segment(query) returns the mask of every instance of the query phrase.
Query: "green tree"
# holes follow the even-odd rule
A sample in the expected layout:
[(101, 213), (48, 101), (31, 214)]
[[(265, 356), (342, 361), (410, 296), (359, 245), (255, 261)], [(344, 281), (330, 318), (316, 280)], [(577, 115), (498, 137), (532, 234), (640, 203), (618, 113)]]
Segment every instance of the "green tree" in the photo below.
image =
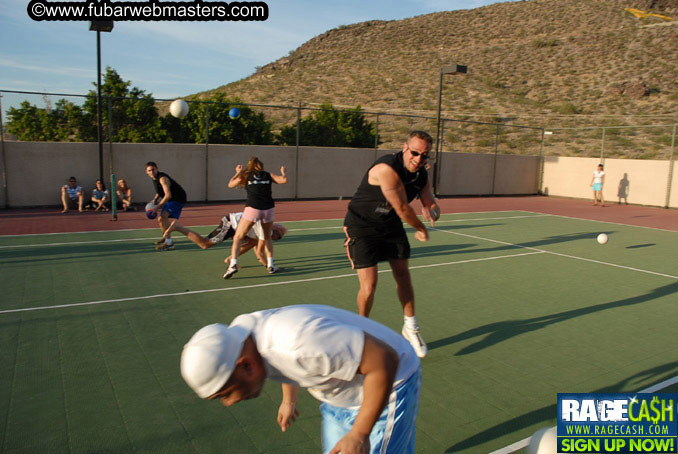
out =
[[(366, 120), (365, 115), (359, 106), (347, 111), (340, 111), (334, 108), (331, 103), (324, 103), (319, 110), (301, 120), (299, 141), (300, 145), (309, 146), (350, 147), (358, 148), (373, 147), (375, 143), (376, 129), (373, 123)], [(277, 140), (282, 144), (291, 145), (296, 144), (296, 125), (289, 125), (282, 128)]]
[(23, 101), (20, 108), (11, 107), (8, 111), (8, 120), (7, 131), (12, 134), (16, 135), (19, 140), (24, 141), (43, 141), (54, 140), (50, 133), (51, 129), (49, 115), (46, 109), (41, 109), (31, 104), (27, 101)]
[[(21, 104), (20, 108), (10, 108), (8, 112), (9, 116), (7, 131), (17, 136), (19, 140), (30, 141), (81, 141), (90, 142), (97, 141), (97, 93), (92, 89), (82, 107), (64, 99), (58, 100), (53, 108), (39, 108), (26, 101)], [(162, 127), (153, 97), (137, 87), (130, 88), (131, 82), (123, 80), (114, 69), (107, 66), (102, 85), (102, 110), (103, 140), (109, 141), (109, 123), (108, 96), (111, 100), (113, 142), (163, 142), (167, 140), (167, 131)]]
[[(192, 143), (206, 143), (206, 117), (209, 109), (209, 143), (232, 144), (249, 144), (264, 145), (273, 144), (274, 138), (271, 124), (262, 113), (258, 113), (246, 106), (242, 105), (239, 99), (230, 100), (222, 93), (217, 93), (205, 102), (189, 102), (189, 114), (181, 120), (166, 118), (162, 124), (174, 127), (167, 132), (172, 141), (178, 139), (186, 139), (186, 133)], [(229, 118), (229, 112), (232, 107), (238, 107), (241, 115), (235, 119)], [(181, 124), (176, 126), (177, 121)]]
[[(109, 140), (108, 125), (109, 118), (108, 97), (111, 103), (112, 138), (113, 142), (147, 142), (151, 143), (164, 142), (167, 137), (167, 133), (162, 127), (153, 96), (136, 87), (130, 88), (131, 82), (125, 81), (114, 69), (107, 67), (103, 78), (102, 89), (102, 119), (104, 140)], [(84, 141), (97, 141), (97, 94), (95, 89), (88, 93), (88, 97), (83, 106), (84, 114), (84, 126), (79, 134), (79, 138)]]
[(54, 118), (56, 133), (55, 140), (60, 141), (74, 141), (78, 140), (78, 132), (85, 127), (83, 113), (81, 107), (65, 99), (59, 99), (55, 105), (55, 109), (51, 112)]
[(25, 101), (21, 103), (20, 108), (10, 108), (8, 112), (9, 118), (7, 130), (23, 141), (74, 141), (79, 128), (82, 128), (82, 111), (80, 107), (65, 99), (61, 99), (56, 102), (55, 107), (40, 108)]

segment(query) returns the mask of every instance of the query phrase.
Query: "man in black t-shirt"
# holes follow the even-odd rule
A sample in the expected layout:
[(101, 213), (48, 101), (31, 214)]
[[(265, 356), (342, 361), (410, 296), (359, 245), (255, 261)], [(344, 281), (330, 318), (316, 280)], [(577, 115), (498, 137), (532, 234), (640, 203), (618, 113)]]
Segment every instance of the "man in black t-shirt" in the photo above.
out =
[[(158, 215), (157, 220), (162, 232), (166, 231), (169, 225), (168, 218), (180, 219), (182, 209), (187, 200), (186, 193), (182, 187), (168, 175), (158, 170), (158, 166), (155, 162), (149, 161), (146, 165), (145, 170), (146, 174), (152, 179), (157, 193), (151, 201), (155, 206), (152, 210)], [(155, 242), (157, 251), (173, 250), (174, 246), (170, 235), (166, 239)]]
[(409, 204), (414, 198), (419, 197), (423, 206), (422, 213), (424, 218), (432, 223), (437, 220), (440, 212), (432, 193), (425, 165), (431, 149), (432, 139), (428, 133), (421, 131), (412, 131), (401, 152), (378, 159), (368, 170), (349, 204), (344, 226), (347, 238), (345, 245), (352, 268), (357, 270), (360, 286), (357, 298), (357, 303), (360, 315), (368, 317), (373, 305), (378, 276), (378, 262), (388, 260), (396, 282), (398, 294), (404, 313), (403, 335), (412, 345), (420, 358), (427, 355), (427, 347), (421, 336), (414, 309), (414, 294), (409, 271), (410, 246), (403, 225), (403, 220), (416, 230), (415, 238), (420, 241), (428, 241), (428, 231)]

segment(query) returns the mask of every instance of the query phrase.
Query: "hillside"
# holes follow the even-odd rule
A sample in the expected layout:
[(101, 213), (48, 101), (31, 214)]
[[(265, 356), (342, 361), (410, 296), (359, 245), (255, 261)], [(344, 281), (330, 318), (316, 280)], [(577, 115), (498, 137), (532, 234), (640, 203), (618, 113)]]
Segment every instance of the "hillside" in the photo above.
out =
[(554, 127), (631, 123), (664, 124), (678, 122), (678, 25), (656, 17), (638, 18), (626, 11), (625, 7), (645, 9), (678, 18), (678, 0), (531, 0), (496, 4), (476, 9), (436, 13), (395, 21), (371, 21), (339, 27), (311, 39), (285, 57), (260, 68), (249, 77), (194, 96), (203, 99), (215, 91), (253, 103), (313, 106), (328, 101), (337, 106), (353, 107), (359, 105), (370, 111), (417, 114), (431, 116), (436, 114), (440, 66), (452, 63), (468, 65), (469, 74), (444, 78), (443, 115), (448, 118)]

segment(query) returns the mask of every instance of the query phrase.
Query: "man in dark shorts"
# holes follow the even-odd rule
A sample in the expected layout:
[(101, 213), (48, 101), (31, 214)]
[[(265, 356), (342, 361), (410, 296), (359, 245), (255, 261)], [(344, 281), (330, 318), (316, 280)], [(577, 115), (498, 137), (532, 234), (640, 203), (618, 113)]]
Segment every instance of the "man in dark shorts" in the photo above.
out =
[(432, 193), (425, 166), (431, 149), (432, 139), (428, 133), (421, 131), (412, 131), (399, 153), (385, 156), (377, 160), (368, 170), (349, 204), (344, 226), (347, 238), (345, 245), (352, 268), (357, 270), (360, 286), (357, 298), (359, 314), (368, 317), (374, 301), (378, 276), (378, 262), (388, 260), (396, 282), (398, 296), (404, 312), (404, 323), (402, 334), (411, 344), (419, 357), (426, 357), (427, 347), (421, 336), (414, 309), (414, 294), (409, 271), (410, 246), (403, 225), (403, 220), (416, 230), (415, 238), (420, 241), (428, 241), (428, 231), (409, 204), (414, 198), (419, 197), (423, 206), (422, 214), (425, 219), (433, 223), (438, 217), (440, 212)]
[[(151, 202), (157, 205), (152, 209), (156, 214), (160, 214), (157, 218), (159, 226), (163, 234), (169, 226), (168, 218), (180, 219), (182, 209), (187, 200), (186, 193), (182, 187), (168, 175), (158, 170), (158, 166), (155, 162), (149, 161), (146, 165), (145, 170), (146, 174), (152, 179), (156, 189), (156, 193)], [(157, 250), (163, 251), (175, 249), (170, 235), (163, 240), (155, 242)]]

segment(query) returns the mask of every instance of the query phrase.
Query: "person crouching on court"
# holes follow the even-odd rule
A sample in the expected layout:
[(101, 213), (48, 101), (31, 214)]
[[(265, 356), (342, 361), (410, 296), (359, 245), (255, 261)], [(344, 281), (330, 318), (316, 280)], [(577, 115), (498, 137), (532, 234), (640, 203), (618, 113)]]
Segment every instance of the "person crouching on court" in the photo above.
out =
[(296, 305), (244, 314), (237, 317), (229, 325), (211, 324), (197, 331), (183, 348), (181, 359), (181, 374), (186, 382), (201, 399), (219, 400), (227, 407), (243, 400), (256, 398), (261, 392), (266, 379), (282, 383), (282, 402), (278, 410), (277, 421), (282, 431), (286, 431), (299, 415), (296, 405), (299, 387), (307, 388), (310, 394), (321, 402), (323, 453), (415, 453), (415, 426), (421, 387), (421, 370), (420, 361), (410, 344), (400, 335), (377, 322), (345, 310), (323, 305)]

